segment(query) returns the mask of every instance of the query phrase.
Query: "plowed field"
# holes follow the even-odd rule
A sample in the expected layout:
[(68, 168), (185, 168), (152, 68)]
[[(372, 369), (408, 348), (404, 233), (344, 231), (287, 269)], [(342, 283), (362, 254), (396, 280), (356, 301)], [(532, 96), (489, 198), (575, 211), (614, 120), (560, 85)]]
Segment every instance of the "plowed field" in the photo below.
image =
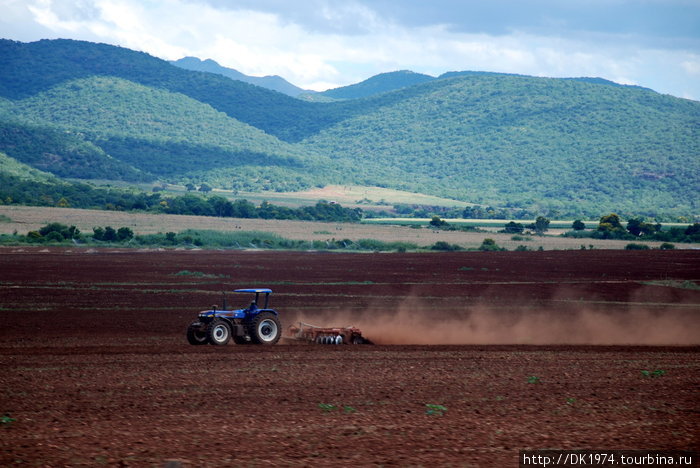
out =
[[(305, 252), (161, 251), (8, 248), (0, 250), (0, 414), (0, 466), (163, 466), (167, 460), (179, 460), (183, 466), (516, 466), (520, 449), (700, 449), (700, 251), (584, 251), (399, 254), (342, 254)], [(274, 346), (189, 346), (183, 333), (198, 311), (223, 302), (221, 292), (241, 287), (271, 287), (273, 307), (280, 311), (285, 326), (300, 320), (323, 325), (356, 325), (376, 346), (278, 344)], [(228, 305), (244, 305), (250, 297), (227, 294)]]

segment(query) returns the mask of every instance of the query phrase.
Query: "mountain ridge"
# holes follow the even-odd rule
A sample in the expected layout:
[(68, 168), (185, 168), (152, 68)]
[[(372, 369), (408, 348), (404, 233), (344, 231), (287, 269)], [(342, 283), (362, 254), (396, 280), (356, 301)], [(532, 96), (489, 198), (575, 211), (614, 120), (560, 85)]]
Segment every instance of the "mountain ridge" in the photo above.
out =
[(282, 77), (275, 75), (269, 75), (260, 77), (247, 75), (235, 69), (222, 66), (212, 59), (208, 59), (202, 60), (196, 57), (187, 56), (174, 61), (170, 61), (170, 63), (181, 68), (194, 71), (199, 71), (219, 74), (235, 80), (241, 81), (271, 90), (279, 92), (291, 97), (297, 97), (303, 93), (312, 93), (312, 91), (303, 89), (291, 83)]

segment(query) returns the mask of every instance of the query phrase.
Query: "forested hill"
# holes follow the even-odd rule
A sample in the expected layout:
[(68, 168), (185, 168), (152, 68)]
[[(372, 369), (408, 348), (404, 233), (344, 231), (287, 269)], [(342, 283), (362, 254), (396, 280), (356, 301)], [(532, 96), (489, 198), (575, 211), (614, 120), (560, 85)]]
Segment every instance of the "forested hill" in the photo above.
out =
[[(447, 72), (436, 78), (428, 75), (405, 70), (393, 72), (383, 73), (369, 78), (359, 83), (332, 89), (317, 94), (314, 96), (323, 96), (333, 99), (356, 99), (369, 97), (436, 80), (459, 77), (513, 77), (530, 78), (525, 75), (478, 71), (457, 71)], [(641, 89), (647, 89), (638, 86), (624, 85), (600, 78), (592, 77), (565, 78), (564, 79), (588, 83), (599, 84), (621, 87), (631, 87)]]
[(700, 103), (662, 95), (643, 88), (622, 86), (599, 79), (552, 79), (478, 72), (453, 72), (437, 78), (406, 72), (390, 72), (345, 89), (345, 100), (324, 103), (308, 102), (212, 73), (185, 70), (150, 55), (104, 44), (65, 40), (22, 43), (0, 39), (0, 150), (15, 160), (61, 177), (118, 179), (130, 181), (159, 180), (246, 190), (297, 190), (336, 182), (403, 189), (503, 207), (522, 208), (538, 214), (595, 216), (612, 211), (651, 216), (697, 215), (700, 180)]
[(117, 77), (147, 86), (159, 88), (184, 95), (207, 104), (231, 117), (261, 129), (266, 132), (288, 141), (297, 141), (323, 127), (343, 119), (342, 109), (303, 101), (263, 88), (215, 74), (182, 69), (148, 54), (110, 45), (71, 40), (44, 40), (28, 43), (0, 39), (0, 97), (19, 99), (28, 97), (70, 80), (97, 75)]
[(697, 214), (700, 182), (700, 103), (661, 95), (649, 90), (587, 83), (580, 81), (499, 75), (483, 76), (475, 75), (438, 80), (392, 93), (403, 97), (394, 103), (346, 120), (306, 140), (304, 144), (320, 153), (331, 154), (352, 173), (352, 179), (371, 186), (392, 178), (395, 187), (407, 190), (430, 190), (433, 194), (490, 204), (506, 199), (515, 206), (540, 206), (542, 210), (569, 212), (574, 205), (584, 212), (594, 212), (600, 205), (649, 215), (654, 210), (671, 211), (679, 208)]
[(354, 99), (368, 97), (431, 81), (436, 79), (428, 75), (413, 72), (406, 70), (379, 74), (357, 84), (331, 89), (318, 94), (335, 99)]

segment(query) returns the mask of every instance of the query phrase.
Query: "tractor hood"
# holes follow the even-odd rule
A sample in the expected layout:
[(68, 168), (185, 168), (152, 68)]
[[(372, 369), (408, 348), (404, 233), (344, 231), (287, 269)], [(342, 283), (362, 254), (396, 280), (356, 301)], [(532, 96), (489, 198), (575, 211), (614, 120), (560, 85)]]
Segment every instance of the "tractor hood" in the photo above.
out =
[(208, 318), (212, 319), (218, 317), (223, 317), (231, 319), (236, 318), (245, 318), (245, 312), (243, 308), (238, 310), (210, 310), (202, 311), (197, 315), (201, 318)]

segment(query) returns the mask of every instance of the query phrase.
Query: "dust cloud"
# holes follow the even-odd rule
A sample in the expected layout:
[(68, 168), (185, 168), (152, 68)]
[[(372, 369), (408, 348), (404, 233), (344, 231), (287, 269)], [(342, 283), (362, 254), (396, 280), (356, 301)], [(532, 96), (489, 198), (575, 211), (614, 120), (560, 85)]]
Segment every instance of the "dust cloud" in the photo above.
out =
[(700, 314), (692, 307), (680, 306), (661, 310), (629, 307), (615, 312), (590, 310), (584, 308), (542, 311), (529, 308), (518, 311), (497, 309), (483, 305), (467, 306), (453, 313), (443, 310), (436, 310), (420, 299), (409, 298), (393, 310), (380, 309), (363, 312), (344, 312), (295, 318), (321, 326), (356, 326), (362, 330), (363, 335), (377, 344), (408, 345), (528, 344), (535, 345), (660, 345), (683, 346), (700, 345)]

